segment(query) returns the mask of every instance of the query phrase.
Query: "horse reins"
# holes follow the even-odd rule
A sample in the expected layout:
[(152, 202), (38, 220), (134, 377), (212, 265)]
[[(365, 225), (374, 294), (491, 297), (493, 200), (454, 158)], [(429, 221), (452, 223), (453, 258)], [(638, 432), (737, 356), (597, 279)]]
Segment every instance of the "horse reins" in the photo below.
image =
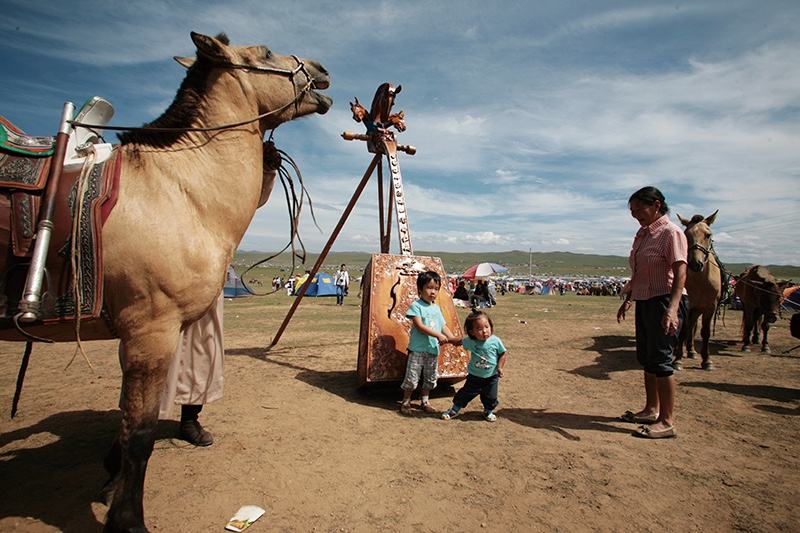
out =
[[(309, 92), (314, 86), (314, 81), (307, 70), (303, 61), (293, 54), (292, 56), (299, 65), (291, 70), (268, 67), (247, 65), (234, 63), (223, 63), (215, 64), (216, 67), (246, 70), (251, 70), (261, 73), (267, 73), (287, 76), (291, 80), (294, 92), (294, 98), (279, 108), (261, 114), (253, 118), (239, 122), (207, 127), (185, 127), (181, 128), (140, 126), (136, 127), (108, 126), (86, 123), (72, 120), (66, 121), (74, 127), (83, 127), (89, 129), (97, 129), (114, 131), (165, 132), (179, 133), (184, 132), (205, 132), (225, 130), (251, 123), (281, 112), (290, 106), (295, 105), (295, 115), (299, 110), (299, 102), (305, 94)], [(300, 90), (294, 80), (295, 75), (301, 71), (308, 80)]]

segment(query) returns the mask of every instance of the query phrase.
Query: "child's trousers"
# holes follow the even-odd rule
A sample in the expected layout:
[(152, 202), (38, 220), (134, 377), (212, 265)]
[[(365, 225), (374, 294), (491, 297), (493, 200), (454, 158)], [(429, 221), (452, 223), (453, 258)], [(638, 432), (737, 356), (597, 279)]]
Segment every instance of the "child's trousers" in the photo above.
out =
[(498, 396), (499, 376), (496, 374), (488, 378), (484, 378), (468, 374), (465, 384), (456, 394), (453, 399), (453, 404), (460, 408), (464, 407), (477, 396), (480, 395), (480, 399), (485, 411), (492, 411), (498, 406)]

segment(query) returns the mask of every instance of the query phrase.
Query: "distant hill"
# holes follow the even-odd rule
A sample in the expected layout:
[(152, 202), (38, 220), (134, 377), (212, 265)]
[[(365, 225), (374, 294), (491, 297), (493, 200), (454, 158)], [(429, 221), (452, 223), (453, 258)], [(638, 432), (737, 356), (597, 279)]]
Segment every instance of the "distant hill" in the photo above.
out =
[[(624, 277), (629, 275), (628, 262), (627, 257), (608, 255), (582, 254), (567, 252), (535, 252), (531, 254), (518, 250), (501, 252), (471, 252), (459, 253), (424, 251), (417, 251), (415, 255), (440, 257), (448, 273), (455, 274), (462, 272), (472, 265), (479, 262), (495, 262), (508, 267), (510, 275), (524, 277), (530, 273), (535, 276), (607, 276)], [(361, 272), (371, 257), (371, 253), (361, 252), (330, 252), (321, 269), (330, 273), (335, 272), (342, 263), (346, 264), (351, 272)], [(268, 252), (241, 251), (236, 254), (235, 263), (238, 271), (273, 254)], [(766, 265), (778, 279), (792, 279), (800, 282), (800, 267), (789, 265)], [(285, 270), (291, 267), (291, 257), (287, 252), (265, 264), (265, 268), (276, 271)], [(725, 263), (725, 269), (734, 274), (739, 274), (751, 264), (743, 263)], [(308, 254), (305, 265), (299, 265), (295, 268), (300, 271), (311, 269), (317, 260), (318, 254)]]

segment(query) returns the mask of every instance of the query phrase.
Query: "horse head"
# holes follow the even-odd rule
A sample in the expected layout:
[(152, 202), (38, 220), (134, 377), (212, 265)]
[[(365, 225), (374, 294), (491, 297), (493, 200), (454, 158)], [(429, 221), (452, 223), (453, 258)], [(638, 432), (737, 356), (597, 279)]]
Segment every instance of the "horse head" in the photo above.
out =
[(702, 272), (708, 260), (709, 255), (713, 248), (711, 225), (714, 222), (718, 212), (718, 210), (706, 218), (701, 215), (694, 215), (689, 221), (678, 214), (677, 216), (680, 221), (686, 228), (684, 232), (687, 238), (688, 250), (688, 256), (687, 260), (689, 269), (695, 272)]
[(290, 119), (314, 113), (325, 114), (333, 103), (329, 97), (317, 93), (315, 89), (327, 89), (330, 84), (330, 77), (327, 71), (319, 62), (291, 55), (281, 55), (273, 52), (265, 46), (230, 46), (226, 39), (215, 38), (192, 32), (191, 37), (197, 49), (198, 61), (206, 61), (214, 67), (228, 69), (230, 73), (238, 78), (245, 92), (257, 95), (258, 112), (262, 113), (284, 109), (272, 116), (265, 119), (268, 129)]
[(400, 93), (402, 89), (401, 84), (396, 87), (387, 82), (380, 85), (376, 91), (372, 103), (369, 115), (375, 123), (382, 126), (389, 121), (389, 117), (394, 103), (396, 94)]
[(368, 113), (366, 109), (359, 101), (356, 96), (354, 102), (351, 102), (350, 105), (351, 110), (353, 119), (357, 122), (361, 122), (369, 118)]

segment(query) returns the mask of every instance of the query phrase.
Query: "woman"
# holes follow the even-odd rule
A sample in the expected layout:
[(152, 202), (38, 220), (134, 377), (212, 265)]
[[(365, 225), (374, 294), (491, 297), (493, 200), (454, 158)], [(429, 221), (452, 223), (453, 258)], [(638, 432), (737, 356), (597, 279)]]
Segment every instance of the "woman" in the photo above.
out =
[(646, 402), (644, 408), (637, 412), (627, 411), (621, 418), (625, 421), (643, 424), (633, 434), (647, 438), (675, 437), (674, 410), (676, 388), (673, 372), (673, 352), (686, 311), (685, 283), (687, 263), (687, 239), (679, 227), (669, 221), (667, 204), (662, 193), (656, 187), (644, 187), (631, 196), (628, 203), (631, 214), (641, 226), (634, 239), (629, 259), (633, 275), (622, 291), (624, 299), (617, 313), (617, 321), (624, 320), (632, 300), (636, 302), (635, 318), (637, 359), (643, 367)]
[(349, 274), (344, 263), (336, 273), (335, 278), (337, 305), (343, 305), (345, 296), (347, 295), (349, 287)]

